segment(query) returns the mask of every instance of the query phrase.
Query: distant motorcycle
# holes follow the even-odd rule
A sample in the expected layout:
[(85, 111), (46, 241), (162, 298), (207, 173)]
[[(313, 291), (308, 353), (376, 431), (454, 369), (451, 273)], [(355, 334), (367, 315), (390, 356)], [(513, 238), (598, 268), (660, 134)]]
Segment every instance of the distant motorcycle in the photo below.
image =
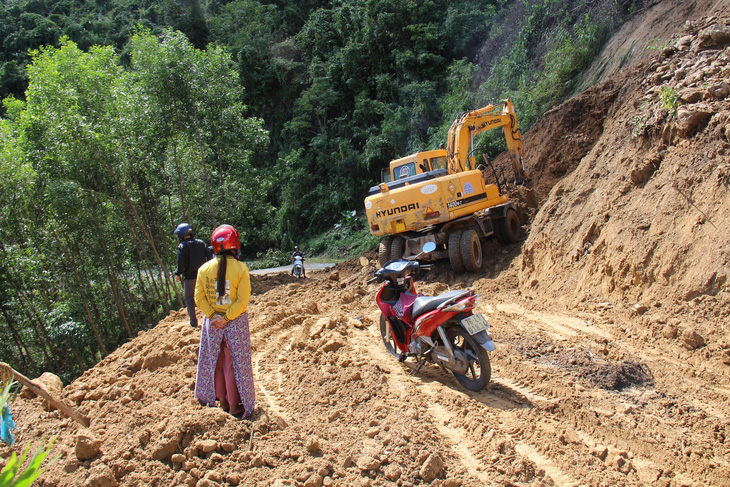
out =
[(294, 256), (293, 272), (295, 277), (298, 278), (302, 277), (303, 273), (303, 260), (302, 256), (298, 255)]
[(436, 296), (425, 296), (416, 292), (412, 278), (421, 271), (430, 270), (433, 266), (421, 264), (415, 259), (435, 249), (435, 243), (426, 243), (421, 254), (410, 260), (399, 259), (390, 261), (375, 272), (375, 276), (366, 282), (382, 281), (383, 285), (376, 294), (376, 302), (382, 313), (380, 320), (380, 335), (387, 351), (402, 362), (412, 357), (418, 362), (413, 374), (417, 373), (426, 362), (437, 364), (450, 371), (465, 388), (478, 392), (487, 385), (491, 377), (491, 367), (488, 352), (496, 350), (494, 343), (488, 332), (489, 324), (482, 314), (474, 314), (473, 309), (481, 301), (481, 297), (472, 291), (452, 291)]

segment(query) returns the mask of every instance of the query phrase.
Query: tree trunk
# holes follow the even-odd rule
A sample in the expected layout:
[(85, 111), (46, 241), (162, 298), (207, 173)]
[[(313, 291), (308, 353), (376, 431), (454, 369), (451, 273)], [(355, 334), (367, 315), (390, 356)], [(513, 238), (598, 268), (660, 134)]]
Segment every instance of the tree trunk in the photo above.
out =
[(90, 313), (88, 304), (85, 296), (83, 292), (84, 287), (82, 285), (78, 272), (78, 268), (75, 260), (71, 252), (65, 250), (70, 247), (67, 240), (65, 247), (64, 245), (56, 233), (53, 230), (52, 233), (62, 254), (67, 260), (72, 267), (78, 288), (79, 295), (81, 298), (85, 311), (98, 345), (104, 356), (108, 355), (108, 352), (103, 342), (96, 324)]
[[(35, 318), (36, 313), (30, 308), (30, 303), (26, 302), (24, 294), (27, 294), (27, 291), (22, 290), (18, 293), (17, 297), (23, 311), (32, 327), (34, 328), (36, 337), (39, 341), (39, 346), (45, 358), (46, 365), (55, 368), (56, 362), (52, 342), (45, 327), (37, 320)], [(27, 298), (32, 301), (32, 297)]]
[(74, 357), (77, 363), (82, 374), (85, 372), (85, 367), (83, 362), (76, 348), (72, 346), (71, 350)]
[(4, 306), (0, 306), (1, 310), (14, 341), (21, 357), (23, 370), (26, 371), (30, 370), (37, 371), (37, 365), (33, 359), (32, 354), (23, 340), (21, 335), (13, 324), (14, 320), (13, 318)]
[[(129, 339), (133, 337), (131, 329), (125, 313), (120, 288), (115, 269), (110, 265), (111, 259), (104, 259), (108, 279), (112, 290), (112, 294), (120, 319)], [(104, 244), (104, 250), (106, 255), (109, 255), (109, 248)]]
[(216, 228), (216, 216), (213, 203), (211, 196), (210, 185), (210, 176), (208, 168), (205, 162), (205, 156), (203, 148), (202, 135), (201, 137), (199, 129), (196, 133), (196, 136), (199, 147), (202, 167), (205, 175), (206, 185), (206, 192), (210, 213), (211, 220), (210, 223), (212, 228)]
[[(183, 222), (188, 220), (186, 207), (185, 202), (185, 193), (184, 189), (182, 173), (179, 162), (177, 152), (177, 139), (174, 137), (172, 137), (173, 153), (173, 158), (178, 178), (179, 190), (181, 205), (181, 210)], [(171, 216), (172, 212), (170, 208)]]

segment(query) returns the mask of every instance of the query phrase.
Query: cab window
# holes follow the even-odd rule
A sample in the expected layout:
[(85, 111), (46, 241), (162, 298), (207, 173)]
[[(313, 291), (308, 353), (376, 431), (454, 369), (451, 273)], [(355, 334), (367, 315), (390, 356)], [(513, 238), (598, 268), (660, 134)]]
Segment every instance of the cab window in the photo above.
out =
[(411, 162), (394, 168), (394, 176), (396, 180), (403, 179), (412, 176), (416, 174), (415, 163)]
[(447, 161), (445, 156), (440, 156), (442, 157), (435, 157), (431, 159), (431, 170), (444, 169), (448, 168), (447, 167)]

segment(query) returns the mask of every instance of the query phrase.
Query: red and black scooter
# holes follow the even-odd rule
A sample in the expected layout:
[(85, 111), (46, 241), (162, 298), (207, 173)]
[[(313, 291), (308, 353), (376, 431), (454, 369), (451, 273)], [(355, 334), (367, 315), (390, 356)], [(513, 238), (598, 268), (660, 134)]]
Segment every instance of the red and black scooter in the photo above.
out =
[(381, 311), (380, 328), (381, 337), (387, 351), (402, 362), (412, 356), (418, 363), (412, 374), (417, 373), (425, 362), (429, 362), (440, 365), (451, 372), (464, 387), (473, 391), (479, 391), (489, 383), (491, 370), (488, 352), (496, 349), (488, 332), (489, 324), (482, 314), (473, 314), (474, 307), (481, 301), (481, 297), (472, 291), (452, 291), (436, 296), (424, 296), (416, 292), (413, 279), (420, 271), (430, 270), (433, 265), (421, 264), (415, 259), (435, 249), (435, 244), (427, 243), (420, 254), (412, 260), (391, 260), (375, 272), (375, 276), (366, 282), (382, 281), (383, 285), (376, 294), (376, 301)]

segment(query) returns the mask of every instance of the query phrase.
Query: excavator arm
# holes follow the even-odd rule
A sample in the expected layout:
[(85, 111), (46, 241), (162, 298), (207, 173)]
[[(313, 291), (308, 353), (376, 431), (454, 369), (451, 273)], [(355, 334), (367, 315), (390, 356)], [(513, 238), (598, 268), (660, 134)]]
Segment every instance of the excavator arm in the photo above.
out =
[(449, 162), (449, 173), (459, 172), (476, 168), (476, 159), (473, 153), (474, 135), (502, 126), (509, 151), (516, 184), (522, 184), (528, 181), (529, 179), (524, 167), (524, 154), (514, 106), (510, 99), (506, 99), (502, 103), (463, 113), (454, 121), (448, 133), (447, 144), (447, 158)]

